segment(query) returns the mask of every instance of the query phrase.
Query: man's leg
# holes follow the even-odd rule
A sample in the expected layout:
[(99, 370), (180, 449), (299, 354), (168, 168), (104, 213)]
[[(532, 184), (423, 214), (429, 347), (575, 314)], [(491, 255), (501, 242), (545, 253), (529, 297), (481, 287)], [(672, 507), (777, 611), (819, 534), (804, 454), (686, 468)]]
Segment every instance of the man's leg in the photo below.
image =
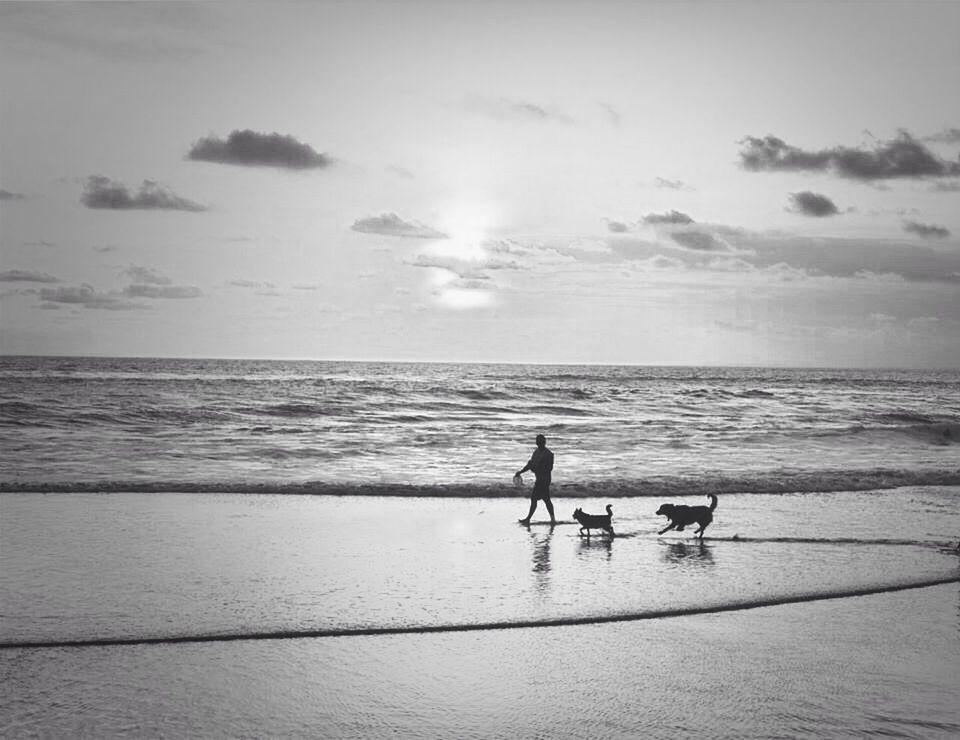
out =
[(529, 524), (537, 506), (537, 496), (533, 495), (531, 498), (529, 510), (527, 515), (525, 519), (518, 520), (522, 524)]
[(543, 499), (550, 516), (551, 524), (555, 524), (556, 522), (554, 512), (554, 508), (551, 500), (549, 496), (545, 496)]

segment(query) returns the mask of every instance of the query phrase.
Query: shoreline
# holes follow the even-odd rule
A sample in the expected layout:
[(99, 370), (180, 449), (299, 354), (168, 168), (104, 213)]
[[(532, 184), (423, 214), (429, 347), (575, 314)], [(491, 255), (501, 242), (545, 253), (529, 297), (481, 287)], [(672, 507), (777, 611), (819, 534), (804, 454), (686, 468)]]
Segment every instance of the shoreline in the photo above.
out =
[(387, 636), (479, 632), (583, 626), (681, 618), (728, 613), (783, 606), (855, 598), (937, 587), (960, 582), (960, 573), (952, 576), (946, 576), (908, 583), (871, 586), (839, 592), (813, 593), (780, 596), (764, 600), (661, 610), (632, 614), (614, 614), (532, 620), (404, 626), (389, 626), (269, 632), (251, 632), (232, 634), (173, 635), (156, 637), (102, 638), (71, 640), (0, 642), (0, 650), (105, 647), (144, 645), (200, 644), (205, 643)]
[[(664, 476), (629, 480), (617, 479), (553, 483), (550, 497), (557, 499), (595, 497), (618, 498), (648, 498), (674, 496), (735, 495), (777, 495), (885, 491), (917, 487), (960, 487), (960, 469), (911, 472), (890, 470), (787, 472), (775, 472), (733, 477), (698, 478), (681, 476)], [(493, 481), (448, 483), (288, 481), (196, 481), (139, 481), (131, 480), (71, 481), (8, 481), (0, 481), (0, 494), (37, 493), (66, 494), (77, 493), (98, 494), (121, 493), (236, 494), (269, 494), (273, 495), (449, 498), (528, 499), (533, 486), (516, 487), (511, 484)]]

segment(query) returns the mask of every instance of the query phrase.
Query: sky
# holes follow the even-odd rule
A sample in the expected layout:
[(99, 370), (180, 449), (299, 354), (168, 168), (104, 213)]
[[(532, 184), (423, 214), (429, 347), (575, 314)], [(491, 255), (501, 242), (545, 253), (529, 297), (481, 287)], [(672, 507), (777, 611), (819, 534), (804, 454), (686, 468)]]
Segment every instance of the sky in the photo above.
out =
[(0, 3), (0, 354), (282, 358), (417, 361), (952, 368), (960, 366), (960, 2), (550, 2), (360, 1), (296, 3)]

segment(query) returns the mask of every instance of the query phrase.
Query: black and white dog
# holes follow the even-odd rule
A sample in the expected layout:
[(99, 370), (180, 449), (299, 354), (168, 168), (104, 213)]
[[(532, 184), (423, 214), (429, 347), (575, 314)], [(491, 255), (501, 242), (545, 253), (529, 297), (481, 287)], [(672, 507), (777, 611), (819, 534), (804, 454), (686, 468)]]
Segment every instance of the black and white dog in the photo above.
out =
[(612, 505), (606, 505), (606, 515), (589, 514), (582, 511), (579, 507), (573, 512), (573, 516), (581, 525), (579, 532), (582, 536), (585, 530), (588, 538), (590, 535), (590, 529), (604, 529), (611, 537), (614, 536), (614, 530), (612, 524)]

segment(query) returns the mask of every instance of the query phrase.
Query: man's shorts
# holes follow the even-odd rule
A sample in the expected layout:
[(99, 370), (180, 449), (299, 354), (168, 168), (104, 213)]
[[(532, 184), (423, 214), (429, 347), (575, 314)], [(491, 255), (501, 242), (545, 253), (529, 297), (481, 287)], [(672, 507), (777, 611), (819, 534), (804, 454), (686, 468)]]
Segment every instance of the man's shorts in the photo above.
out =
[(551, 478), (538, 478), (536, 481), (531, 494), (531, 498), (535, 500), (538, 499), (548, 499), (550, 496), (550, 488)]

